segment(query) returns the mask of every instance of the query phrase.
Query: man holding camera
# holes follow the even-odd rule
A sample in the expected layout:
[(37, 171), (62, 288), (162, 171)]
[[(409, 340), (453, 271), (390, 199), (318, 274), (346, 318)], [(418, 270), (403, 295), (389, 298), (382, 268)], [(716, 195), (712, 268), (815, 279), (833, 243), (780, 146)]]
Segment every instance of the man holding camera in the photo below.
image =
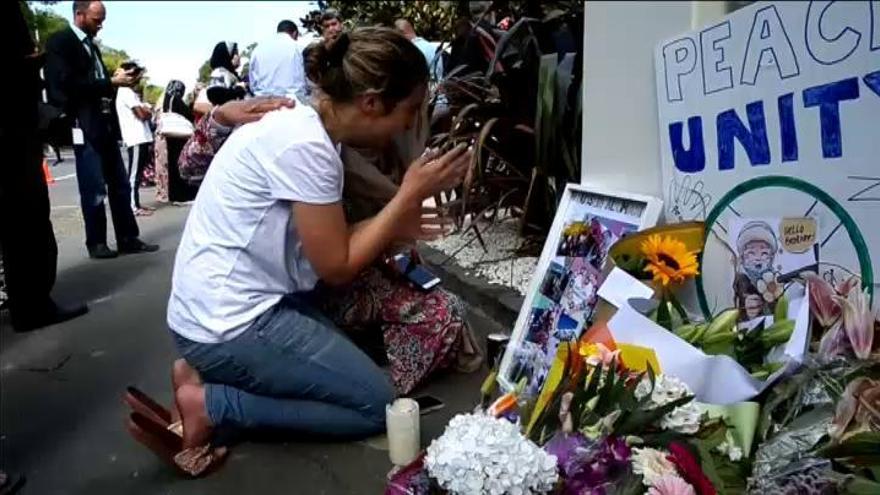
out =
[[(74, 25), (55, 34), (47, 41), (46, 74), (49, 102), (62, 110), (71, 120), (76, 161), (76, 171), (86, 232), (86, 244), (90, 257), (96, 259), (114, 258), (119, 254), (157, 251), (159, 246), (144, 243), (139, 238), (139, 231), (131, 205), (131, 190), (117, 141), (119, 132), (114, 100), (117, 87), (131, 87), (138, 79), (130, 72), (120, 68), (111, 76), (102, 62), (100, 51), (93, 39), (101, 28), (106, 15), (104, 5), (99, 1), (73, 1)], [(109, 200), (117, 243), (118, 252), (108, 248), (104, 197)]]

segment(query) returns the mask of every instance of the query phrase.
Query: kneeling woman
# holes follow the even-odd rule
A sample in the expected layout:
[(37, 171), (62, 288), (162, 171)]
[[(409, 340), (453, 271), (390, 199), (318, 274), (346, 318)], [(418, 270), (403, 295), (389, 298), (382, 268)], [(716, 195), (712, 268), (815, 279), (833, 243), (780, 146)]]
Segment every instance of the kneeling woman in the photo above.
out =
[(414, 124), (425, 96), (428, 73), (423, 55), (405, 38), (389, 29), (362, 28), (312, 51), (306, 66), (321, 90), (314, 110), (305, 105), (274, 112), (236, 131), (216, 155), (187, 221), (175, 264), (167, 318), (178, 348), (188, 364), (198, 371), (178, 387), (174, 395), (183, 424), (183, 448), (188, 449), (209, 443), (214, 428), (278, 429), (348, 437), (371, 435), (384, 429), (384, 405), (394, 398), (394, 389), (380, 369), (312, 305), (309, 294), (319, 280), (328, 285), (347, 284), (394, 243), (423, 236), (422, 200), (459, 184), (471, 156), (461, 147), (442, 156), (424, 156), (410, 167), (396, 196), (375, 218), (348, 226), (340, 201), (343, 188), (343, 168), (337, 150), (340, 143), (363, 147), (380, 147)]

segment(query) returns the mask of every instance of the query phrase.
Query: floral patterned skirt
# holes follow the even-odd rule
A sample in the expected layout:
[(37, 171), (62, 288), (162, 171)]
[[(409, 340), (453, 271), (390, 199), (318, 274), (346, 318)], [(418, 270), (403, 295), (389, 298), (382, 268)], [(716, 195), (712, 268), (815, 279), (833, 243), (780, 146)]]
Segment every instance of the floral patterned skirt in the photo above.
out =
[(318, 291), (317, 303), (329, 318), (359, 343), (369, 340), (369, 336), (381, 333), (393, 383), (400, 395), (406, 395), (436, 372), (447, 369), (465, 372), (475, 371), (482, 364), (482, 354), (474, 335), (464, 318), (463, 306), (456, 296), (441, 289), (425, 293), (413, 287), (406, 280), (371, 267), (349, 286), (340, 288), (321, 287)]
[(166, 203), (169, 201), (168, 194), (168, 164), (167, 143), (164, 137), (156, 132), (154, 144), (154, 157), (153, 161), (155, 174), (154, 178), (156, 189), (156, 201)]

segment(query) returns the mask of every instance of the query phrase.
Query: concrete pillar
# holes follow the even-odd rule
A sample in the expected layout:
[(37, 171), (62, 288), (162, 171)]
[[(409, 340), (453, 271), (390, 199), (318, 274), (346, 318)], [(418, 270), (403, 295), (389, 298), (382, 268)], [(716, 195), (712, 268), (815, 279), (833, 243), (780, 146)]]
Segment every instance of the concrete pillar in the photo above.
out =
[(660, 41), (691, 29), (692, 19), (692, 6), (690, 1), (644, 2), (588, 1), (585, 5), (584, 55), (582, 182), (610, 188), (662, 197), (655, 76), (653, 56), (654, 50)]

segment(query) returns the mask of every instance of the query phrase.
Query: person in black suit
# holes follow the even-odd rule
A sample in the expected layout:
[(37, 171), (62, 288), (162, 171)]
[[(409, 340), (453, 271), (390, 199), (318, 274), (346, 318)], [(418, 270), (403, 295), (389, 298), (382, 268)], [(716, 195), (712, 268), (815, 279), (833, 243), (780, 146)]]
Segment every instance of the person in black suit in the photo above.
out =
[(36, 51), (18, 2), (1, 2), (0, 7), (0, 18), (5, 19), (4, 26), (11, 42), (9, 46), (8, 70), (17, 77), (6, 78), (4, 87), (10, 96), (4, 100), (4, 108), (14, 118), (0, 120), (0, 147), (3, 151), (3, 159), (0, 165), (0, 241), (8, 293), (8, 307), (13, 330), (23, 332), (62, 322), (86, 313), (87, 309), (83, 304), (67, 307), (55, 303), (50, 295), (56, 276), (57, 246), (50, 218), (49, 194), (42, 168), (42, 144), (38, 135), (38, 107), (41, 91), (39, 72), (43, 57)]
[[(47, 42), (46, 76), (50, 103), (63, 110), (73, 124), (76, 169), (86, 233), (86, 244), (90, 257), (98, 259), (113, 258), (118, 254), (107, 246), (106, 221), (104, 198), (109, 200), (119, 254), (156, 251), (158, 246), (144, 243), (139, 238), (139, 230), (130, 203), (131, 194), (127, 175), (118, 144), (119, 132), (114, 101), (116, 86), (131, 86), (135, 81), (134, 77), (120, 68), (111, 76), (102, 62), (100, 51), (93, 38), (101, 28), (106, 14), (101, 1), (75, 1), (73, 7), (75, 24), (56, 33)], [(81, 131), (82, 139), (77, 136)]]

